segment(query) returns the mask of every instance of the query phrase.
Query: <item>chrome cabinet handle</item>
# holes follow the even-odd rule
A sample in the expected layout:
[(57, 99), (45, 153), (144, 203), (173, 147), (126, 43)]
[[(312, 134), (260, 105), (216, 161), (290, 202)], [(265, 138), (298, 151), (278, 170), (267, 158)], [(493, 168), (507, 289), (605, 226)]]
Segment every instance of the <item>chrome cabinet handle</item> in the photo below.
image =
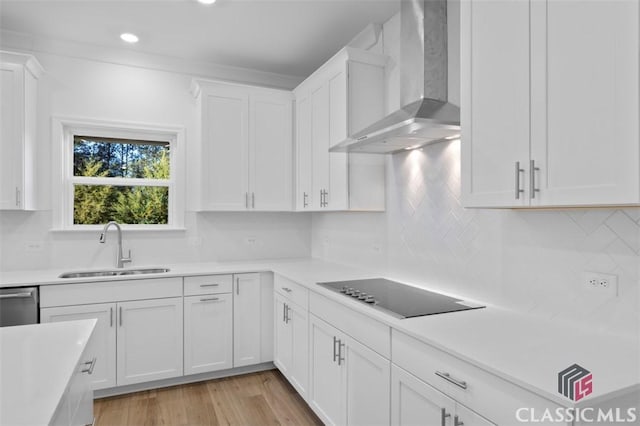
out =
[(286, 303), (283, 303), (283, 322), (287, 323), (286, 322)]
[(290, 293), (292, 290), (289, 288), (283, 287), (282, 290), (287, 291), (285, 292)]
[(0, 299), (20, 298), (27, 298), (32, 297), (32, 292), (22, 292), (18, 293), (6, 294), (0, 295)]
[(122, 314), (122, 308), (120, 305), (119, 310), (119, 325), (121, 328), (123, 323)]
[(463, 426), (464, 424), (464, 422), (460, 421), (458, 416), (456, 414), (454, 417), (454, 426)]
[(200, 302), (214, 301), (218, 301), (220, 299), (217, 297), (214, 297), (210, 298), (206, 298), (200, 299)]
[(449, 413), (447, 413), (445, 408), (441, 408), (441, 426), (445, 426), (446, 418), (448, 418), (452, 415)]
[(435, 374), (440, 377), (457, 386), (463, 389), (467, 389), (467, 383), (464, 381), (458, 380), (453, 378), (449, 373), (445, 372), (436, 371)]
[(21, 192), (19, 188), (17, 186), (16, 189), (16, 207), (20, 207), (20, 198)]
[(289, 313), (291, 309), (288, 305), (289, 304), (286, 304), (285, 313), (285, 323), (289, 324), (290, 318)]
[(200, 286), (201, 288), (210, 287), (216, 287), (220, 285), (218, 283), (214, 283), (212, 284), (201, 284)]
[(520, 199), (520, 194), (525, 192), (524, 191), (524, 190), (520, 188), (520, 173), (524, 173), (524, 169), (520, 169), (520, 162), (518, 161), (516, 162), (515, 163), (515, 199)]
[(338, 365), (340, 366), (345, 359), (343, 356), (343, 354), (342, 350), (345, 346), (345, 344), (340, 340), (339, 339), (338, 350)]
[(324, 207), (324, 191), (322, 190), (320, 190), (320, 207)]
[(239, 295), (240, 293), (240, 291), (239, 278), (236, 278), (236, 294)]
[(338, 340), (334, 335), (333, 340), (333, 362), (337, 362), (335, 361), (337, 360), (339, 355), (338, 354), (336, 349), (337, 347)]
[(537, 189), (535, 184), (536, 172), (540, 170), (540, 168), (535, 166), (535, 160), (530, 160), (530, 198), (533, 199), (535, 198), (535, 194), (541, 190)]
[(328, 191), (325, 190), (324, 193), (324, 207), (328, 207)]
[(249, 209), (249, 203), (248, 192), (245, 192), (245, 208)]
[(83, 364), (90, 366), (86, 368), (81, 370), (82, 373), (87, 373), (90, 375), (92, 375), (95, 365), (97, 358), (98, 357), (94, 357), (91, 361), (86, 362)]
[(113, 327), (113, 307), (110, 307), (110, 327)]
[(303, 192), (303, 208), (304, 208), (308, 207), (308, 194), (305, 192)]
[(252, 192), (251, 197), (251, 207), (254, 208), (255, 208), (255, 194), (256, 193)]

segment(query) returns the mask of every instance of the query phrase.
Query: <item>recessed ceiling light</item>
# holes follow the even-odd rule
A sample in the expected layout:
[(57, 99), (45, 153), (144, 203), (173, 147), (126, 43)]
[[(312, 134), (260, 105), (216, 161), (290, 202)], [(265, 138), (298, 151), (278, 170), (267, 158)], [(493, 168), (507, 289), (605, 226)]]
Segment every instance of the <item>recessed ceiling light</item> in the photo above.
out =
[(199, 2), (206, 5), (210, 5), (216, 2), (216, 0), (198, 0), (198, 2)]
[(134, 35), (136, 34), (128, 33), (124, 33), (120, 35), (120, 38), (124, 41), (128, 43), (137, 43), (139, 40), (138, 36)]

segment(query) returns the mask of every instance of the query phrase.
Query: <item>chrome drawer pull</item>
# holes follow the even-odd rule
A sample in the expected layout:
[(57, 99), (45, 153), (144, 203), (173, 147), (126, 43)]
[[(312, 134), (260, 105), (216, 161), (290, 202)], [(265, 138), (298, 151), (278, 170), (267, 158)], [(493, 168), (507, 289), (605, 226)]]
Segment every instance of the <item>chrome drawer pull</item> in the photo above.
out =
[(520, 173), (524, 173), (524, 169), (520, 168), (520, 162), (518, 161), (519, 162), (515, 162), (515, 199), (520, 199), (520, 194), (525, 192), (524, 191), (524, 190), (520, 188)]
[(199, 300), (202, 302), (213, 301), (217, 301), (220, 299), (216, 297), (212, 297), (214, 298), (205, 298)]
[(215, 283), (213, 284), (201, 284), (200, 287), (216, 287), (220, 285), (216, 283)]
[(457, 380), (451, 377), (449, 373), (436, 371), (435, 374), (440, 377), (457, 386), (463, 389), (467, 389), (467, 383), (464, 381)]
[(288, 293), (290, 293), (292, 290), (289, 288), (283, 287), (282, 289)]
[(84, 363), (85, 365), (89, 365), (89, 367), (81, 370), (82, 373), (87, 373), (90, 375), (92, 374), (94, 369), (97, 359), (95, 356), (92, 360)]
[(335, 363), (339, 356), (337, 351), (336, 350), (337, 344), (339, 341), (334, 335), (333, 340), (333, 363), (334, 361)]

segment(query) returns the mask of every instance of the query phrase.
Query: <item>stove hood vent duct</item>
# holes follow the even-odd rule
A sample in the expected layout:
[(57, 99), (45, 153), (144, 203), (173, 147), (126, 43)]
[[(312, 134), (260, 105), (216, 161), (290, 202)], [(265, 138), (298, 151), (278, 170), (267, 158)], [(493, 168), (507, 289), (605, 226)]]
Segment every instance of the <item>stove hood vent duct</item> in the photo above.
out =
[(447, 0), (401, 0), (400, 17), (400, 98), (401, 108), (366, 128), (353, 134), (346, 140), (330, 148), (331, 152), (392, 153), (415, 148), (432, 143), (459, 138), (460, 131), (460, 112), (459, 107), (448, 102), (447, 35)]

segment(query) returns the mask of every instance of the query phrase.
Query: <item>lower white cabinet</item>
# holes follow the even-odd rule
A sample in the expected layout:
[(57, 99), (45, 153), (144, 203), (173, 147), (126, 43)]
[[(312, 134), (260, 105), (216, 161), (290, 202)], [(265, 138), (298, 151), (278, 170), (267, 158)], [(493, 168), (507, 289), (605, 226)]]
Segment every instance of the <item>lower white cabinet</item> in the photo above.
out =
[(233, 326), (232, 322), (233, 302), (231, 294), (210, 294), (184, 297), (184, 374), (187, 375), (232, 368), (233, 364)]
[(259, 273), (234, 274), (234, 312), (233, 316), (234, 338), (234, 357), (233, 366), (237, 367), (260, 363), (261, 361), (261, 325), (262, 317), (261, 313), (262, 297), (261, 293), (262, 287)]
[(93, 340), (96, 336), (94, 328), (94, 333), (87, 344), (70, 380), (68, 385), (49, 424), (51, 426), (65, 426), (92, 425), (95, 423), (93, 415), (93, 391), (91, 378), (95, 372), (98, 364), (96, 354), (93, 352), (94, 344)]
[(117, 359), (118, 357), (117, 382), (119, 386), (180, 376), (183, 374), (183, 312), (182, 297), (173, 298), (131, 301), (118, 303)]
[(274, 302), (275, 308), (274, 315), (275, 319), (274, 332), (275, 336), (274, 349), (274, 363), (302, 397), (306, 398), (308, 387), (308, 314), (307, 310), (276, 293)]
[(496, 425), (463, 406), (456, 403), (453, 399), (399, 367), (392, 365), (391, 370), (391, 423), (395, 426), (419, 426), (423, 425), (458, 426), (462, 425), (469, 426), (492, 426)]
[(390, 421), (389, 393), (390, 389), (390, 361), (317, 317), (310, 315), (310, 348), (309, 352), (310, 384), (308, 401), (311, 407), (325, 424), (342, 425), (387, 425)]

